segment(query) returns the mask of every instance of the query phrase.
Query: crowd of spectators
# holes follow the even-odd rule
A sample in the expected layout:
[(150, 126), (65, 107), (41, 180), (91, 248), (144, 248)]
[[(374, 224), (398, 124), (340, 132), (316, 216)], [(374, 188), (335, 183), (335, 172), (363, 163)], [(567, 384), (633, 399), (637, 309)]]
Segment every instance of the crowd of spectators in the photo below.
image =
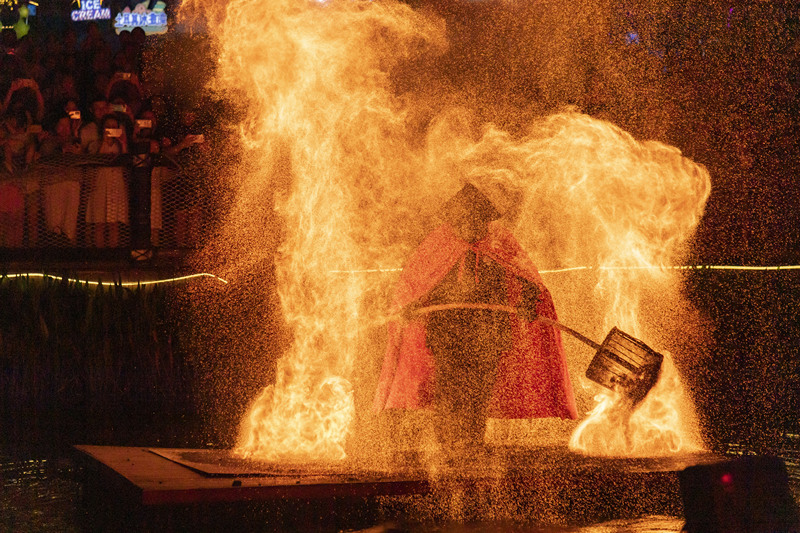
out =
[[(72, 245), (120, 247), (120, 236), (130, 224), (131, 182), (121, 165), (100, 166), (88, 181), (73, 169), (64, 168), (57, 180), (43, 180), (36, 163), (59, 158), (105, 155), (111, 160), (120, 155), (160, 154), (177, 164), (157, 166), (152, 172), (150, 203), (152, 244), (161, 244), (163, 224), (162, 194), (174, 180), (193, 181), (175, 170), (197, 158), (197, 153), (208, 151), (207, 121), (198, 120), (203, 108), (198, 104), (190, 105), (173, 97), (158, 76), (143, 77), (143, 53), (150, 39), (141, 28), (105, 37), (93, 21), (80, 38), (74, 30), (34, 34), (18, 39), (13, 30), (3, 30), (0, 51), (0, 247), (39, 247), (46, 232), (58, 234)], [(186, 245), (201, 208), (190, 204), (192, 187), (188, 187), (172, 216), (177, 228), (171, 244)]]

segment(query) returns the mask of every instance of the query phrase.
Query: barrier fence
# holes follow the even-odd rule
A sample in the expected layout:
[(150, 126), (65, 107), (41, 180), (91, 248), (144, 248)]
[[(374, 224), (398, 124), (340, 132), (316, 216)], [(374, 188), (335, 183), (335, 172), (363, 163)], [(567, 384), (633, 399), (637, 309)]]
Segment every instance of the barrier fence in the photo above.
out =
[(196, 176), (190, 176), (175, 160), (160, 154), (132, 155), (105, 155), (57, 154), (40, 159), (18, 176), (0, 175), (0, 252), (29, 249), (111, 249), (115, 248), (146, 249), (157, 247), (172, 248), (190, 248), (196, 246), (208, 223), (208, 210), (199, 197)]

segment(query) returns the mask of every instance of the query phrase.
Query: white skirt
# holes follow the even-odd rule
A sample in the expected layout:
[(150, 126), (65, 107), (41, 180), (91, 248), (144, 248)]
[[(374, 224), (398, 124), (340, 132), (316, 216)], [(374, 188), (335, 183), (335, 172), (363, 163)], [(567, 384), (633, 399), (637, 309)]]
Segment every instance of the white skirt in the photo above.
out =
[(127, 224), (129, 220), (129, 207), (128, 192), (122, 167), (100, 167), (97, 171), (87, 202), (86, 213), (86, 223), (112, 223), (116, 222)]

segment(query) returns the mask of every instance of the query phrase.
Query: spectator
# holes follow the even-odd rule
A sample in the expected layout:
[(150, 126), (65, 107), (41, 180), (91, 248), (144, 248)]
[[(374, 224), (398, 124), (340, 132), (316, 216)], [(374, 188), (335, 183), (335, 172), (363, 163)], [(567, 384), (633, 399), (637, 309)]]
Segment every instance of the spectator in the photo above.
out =
[(20, 176), (34, 159), (35, 155), (35, 138), (29, 128), (32, 124), (29, 114), (23, 109), (17, 106), (7, 111), (0, 126), (0, 145), (3, 149), (3, 173), (14, 176)]
[(26, 71), (24, 61), (19, 57), (14, 54), (4, 54), (0, 59), (0, 94), (4, 97), (8, 94), (14, 81), (20, 79), (26, 78)]
[[(21, 181), (16, 178), (17, 168), (25, 165), (27, 157), (27, 116), (23, 113), (15, 113), (7, 112), (0, 124), (0, 154), (2, 154), (2, 165), (0, 165), (0, 247), (22, 247), (24, 235), (25, 205), (24, 193)], [(6, 31), (3, 35), (5, 44)], [(14, 32), (10, 30), (12, 35), (16, 38)]]
[(92, 21), (86, 25), (86, 36), (80, 46), (80, 53), (90, 56), (102, 50), (110, 50), (108, 43), (104, 39), (100, 30), (96, 22)]
[(133, 137), (133, 141), (144, 147), (135, 153), (143, 153), (154, 154), (159, 153), (161, 147), (160, 143), (156, 138), (157, 119), (153, 110), (143, 110), (137, 117), (134, 124)]
[[(101, 248), (106, 247), (118, 247), (121, 243), (121, 228), (129, 223), (128, 194), (122, 167), (116, 166), (103, 166), (98, 168), (91, 187), (86, 210), (86, 221), (89, 227), (90, 245)], [(116, 114), (108, 114), (102, 120), (102, 138), (93, 151), (98, 154), (119, 155), (128, 153), (127, 140), (127, 133)]]
[[(160, 158), (150, 160), (152, 167), (150, 173), (150, 241), (153, 246), (161, 246), (163, 226), (163, 185), (176, 177), (174, 169)], [(152, 156), (161, 152), (161, 144), (158, 138), (158, 120), (153, 110), (144, 110), (137, 118), (134, 130), (134, 141), (136, 148), (132, 150), (134, 154), (147, 155)]]
[(89, 108), (90, 114), (84, 121), (82, 118), (82, 125), (79, 134), (82, 153), (90, 153), (90, 147), (94, 147), (98, 146), (101, 139), (101, 121), (110, 111), (108, 104), (104, 97), (100, 96), (96, 96), (90, 103)]
[(23, 108), (33, 122), (39, 122), (43, 119), (45, 109), (44, 100), (37, 84), (33, 79), (27, 78), (17, 78), (11, 84), (5, 96), (2, 106), (2, 112), (12, 109)]
[[(34, 172), (32, 164), (41, 155), (86, 154), (115, 154), (129, 151), (135, 142), (137, 151), (144, 149), (154, 162), (150, 177), (150, 190), (152, 242), (161, 242), (164, 227), (174, 228), (179, 246), (188, 245), (198, 232), (205, 204), (203, 183), (208, 152), (207, 125), (195, 111), (181, 112), (172, 99), (175, 81), (158, 61), (150, 61), (146, 80), (142, 71), (143, 52), (148, 49), (144, 31), (140, 28), (124, 33), (117, 39), (102, 33), (97, 23), (89, 22), (80, 40), (72, 28), (60, 32), (50, 32), (44, 27), (19, 40), (12, 29), (1, 33), (0, 42), (0, 165), (6, 201), (2, 207), (5, 218), (18, 216), (15, 192), (23, 195), (24, 220), (6, 237), (17, 243), (18, 228), (23, 227), (24, 245), (35, 240), (39, 215), (50, 231), (66, 236), (74, 244), (77, 218), (72, 202), (77, 185), (93, 192), (91, 208), (86, 214), (88, 241), (97, 246), (115, 246), (120, 242), (119, 233), (128, 220), (127, 202), (139, 200), (139, 191), (130, 187), (136, 182), (118, 168), (103, 169), (83, 182), (60, 167), (58, 172)], [(178, 199), (177, 214), (172, 209), (162, 212), (162, 195), (172, 185), (171, 198)], [(122, 136), (109, 139), (105, 129), (123, 129)], [(109, 114), (116, 120), (107, 128), (101, 123)], [(135, 122), (134, 118), (149, 121), (151, 128)]]
[(80, 132), (84, 125), (82, 119), (82, 115), (75, 100), (71, 99), (65, 102), (62, 107), (59, 114), (55, 116), (52, 131), (48, 131), (40, 146), (39, 150), (41, 155), (49, 155), (53, 153), (61, 153), (78, 154), (82, 152), (81, 143)]
[(138, 77), (135, 73), (128, 71), (117, 71), (112, 77), (106, 92), (107, 100), (114, 105), (126, 105), (128, 109), (124, 111), (129, 113), (131, 120), (138, 114), (141, 109), (142, 103), (142, 92), (140, 83)]
[(32, 41), (28, 47), (26, 47), (25, 52), (19, 54), (21, 59), (24, 61), (25, 77), (33, 78), (41, 88), (49, 72), (44, 65), (45, 58), (43, 44), (39, 41)]
[(60, 108), (64, 101), (68, 99), (76, 101), (80, 101), (80, 96), (77, 89), (77, 83), (71, 69), (64, 67), (55, 70), (47, 78), (48, 85), (41, 90), (41, 92), (46, 110), (50, 112), (58, 112), (60, 115)]
[[(38, 181), (23, 173), (36, 157), (35, 139), (30, 116), (21, 106), (16, 105), (7, 110), (0, 125), (0, 146), (3, 156), (2, 166), (0, 166), (0, 180), (5, 182), (5, 193), (16, 199), (18, 195), (23, 195), (23, 210), (17, 210), (18, 202), (13, 200), (3, 208), (6, 212), (5, 218), (11, 217), (16, 220), (27, 213), (28, 229), (28, 245), (35, 245), (38, 240), (38, 217), (39, 213), (38, 188)], [(11, 235), (12, 242), (18, 242), (18, 238), (24, 231), (22, 222), (18, 221), (20, 226), (15, 225)]]
[(199, 236), (199, 232), (202, 225), (203, 203), (202, 193), (205, 176), (204, 159), (209, 149), (204, 132), (205, 128), (198, 119), (198, 113), (193, 109), (181, 110), (179, 122), (171, 135), (164, 138), (163, 152), (176, 160), (180, 167), (180, 178), (171, 181), (169, 185), (172, 190), (170, 196), (176, 200), (175, 211), (175, 235), (176, 245), (180, 247), (190, 246)]
[(131, 30), (131, 46), (128, 47), (127, 52), (130, 60), (134, 66), (135, 70), (138, 74), (142, 74), (142, 55), (146, 41), (146, 34), (143, 28), (139, 27), (136, 27)]
[[(81, 184), (81, 169), (74, 166), (56, 167), (53, 171), (40, 174), (43, 194), (43, 206), (45, 227), (50, 234), (51, 242), (60, 240), (65, 244), (74, 246), (77, 242), (77, 223)], [(56, 121), (55, 130), (42, 145), (41, 150), (42, 154), (54, 153), (77, 154), (81, 152), (79, 133), (81, 120), (78, 115), (77, 104), (70, 100), (64, 107), (62, 114)], [(42, 170), (49, 167), (38, 167)]]

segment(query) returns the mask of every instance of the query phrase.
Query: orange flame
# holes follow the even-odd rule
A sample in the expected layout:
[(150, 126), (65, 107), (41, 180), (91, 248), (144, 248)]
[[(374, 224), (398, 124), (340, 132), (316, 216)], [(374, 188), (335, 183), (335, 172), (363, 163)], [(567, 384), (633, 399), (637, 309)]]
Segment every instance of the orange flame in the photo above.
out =
[[(488, 124), (475, 131), (473, 112), (447, 104), (453, 95), (433, 72), (413, 68), (441, 55), (447, 46), (442, 20), (394, 2), (310, 2), (295, 0), (209, 2), (187, 0), (182, 10), (200, 12), (219, 33), (219, 57), (216, 88), (246, 101), (247, 115), (240, 128), (247, 155), (231, 175), (239, 193), (223, 237), (236, 243), (236, 272), (272, 258), (264, 240), (280, 240), (275, 262), (281, 308), (292, 342), (277, 365), (276, 382), (255, 399), (243, 424), (238, 447), (244, 455), (271, 460), (339, 460), (345, 456), (345, 444), (359, 408), (356, 392), (371, 381), (356, 382), (379, 356), (361, 353), (366, 330), (385, 319), (386, 295), (395, 280), (388, 276), (344, 275), (340, 272), (400, 266), (431, 225), (428, 221), (441, 203), (470, 178), (510, 212), (507, 222), (538, 265), (663, 266), (677, 259), (698, 220), (709, 192), (708, 173), (672, 148), (655, 142), (640, 143), (616, 126), (569, 110), (532, 122), (521, 139)], [(576, 315), (574, 325), (617, 326), (638, 337), (645, 330), (636, 322), (642, 309), (642, 287), (652, 282), (675, 283), (666, 272), (617, 275), (602, 269), (594, 284), (595, 309), (566, 309)], [(678, 409), (661, 402), (631, 416), (633, 449), (653, 439), (651, 427), (691, 425)], [(617, 428), (597, 410), (572, 440), (589, 452), (600, 447), (617, 449)], [(555, 284), (552, 288), (560, 312), (565, 311), (559, 301), (585, 301), (578, 287)], [(572, 375), (583, 372), (589, 359), (585, 351), (570, 355)], [(605, 439), (587, 432), (589, 427), (600, 427)], [(395, 84), (391, 76), (399, 73), (406, 83)]]
[[(552, 288), (560, 314), (595, 331), (600, 324), (606, 333), (614, 325), (653, 346), (651, 341), (642, 335), (660, 326), (656, 323), (665, 308), (675, 305), (680, 281), (675, 270), (650, 268), (678, 263), (685, 253), (686, 244), (697, 225), (711, 189), (707, 170), (684, 157), (677, 149), (655, 142), (640, 142), (613, 124), (572, 112), (552, 116), (533, 124), (527, 137), (516, 143), (504, 132), (489, 127), (470, 155), (477, 173), (490, 182), (523, 192), (515, 232), (539, 265), (594, 265), (593, 289), (595, 301), (591, 303), (578, 284), (566, 287), (555, 283)], [(660, 382), (633, 415), (629, 417), (613, 395), (600, 393), (588, 418), (575, 431), (569, 444), (584, 453), (611, 455), (657, 455), (700, 447), (699, 432), (692, 405), (668, 356)], [(565, 308), (559, 302), (572, 301), (574, 308)], [(580, 365), (579, 375), (587, 366), (586, 361)], [(642, 317), (645, 310), (652, 316)]]
[[(277, 289), (287, 330), (291, 331), (292, 345), (279, 361), (276, 381), (255, 400), (242, 426), (238, 447), (244, 455), (270, 460), (339, 460), (345, 456), (344, 445), (354, 414), (354, 394), (351, 382), (367, 296), (371, 294), (367, 279), (336, 273), (376, 263), (398, 263), (405, 249), (388, 246), (398, 233), (381, 229), (381, 224), (403, 220), (400, 196), (414, 175), (402, 169), (416, 161), (408, 149), (402, 108), (390, 93), (388, 71), (410, 54), (443, 45), (441, 28), (413, 12), (409, 6), (388, 3), (275, 1), (234, 0), (225, 4), (186, 3), (183, 9), (201, 13), (220, 34), (217, 88), (246, 100), (248, 115), (240, 130), (248, 156), (238, 174), (239, 197), (227, 228), (241, 253), (238, 270), (265, 260), (265, 235), (283, 228), (276, 263)], [(263, 228), (252, 220), (273, 221), (268, 205), (273, 205), (281, 222)]]
[(665, 354), (661, 378), (643, 402), (632, 413), (628, 402), (612, 393), (602, 392), (596, 398), (597, 404), (588, 417), (580, 424), (571, 437), (569, 445), (571, 449), (594, 455), (637, 457), (654, 457), (694, 451), (702, 449), (691, 402), (685, 395), (679, 377), (669, 354)]

